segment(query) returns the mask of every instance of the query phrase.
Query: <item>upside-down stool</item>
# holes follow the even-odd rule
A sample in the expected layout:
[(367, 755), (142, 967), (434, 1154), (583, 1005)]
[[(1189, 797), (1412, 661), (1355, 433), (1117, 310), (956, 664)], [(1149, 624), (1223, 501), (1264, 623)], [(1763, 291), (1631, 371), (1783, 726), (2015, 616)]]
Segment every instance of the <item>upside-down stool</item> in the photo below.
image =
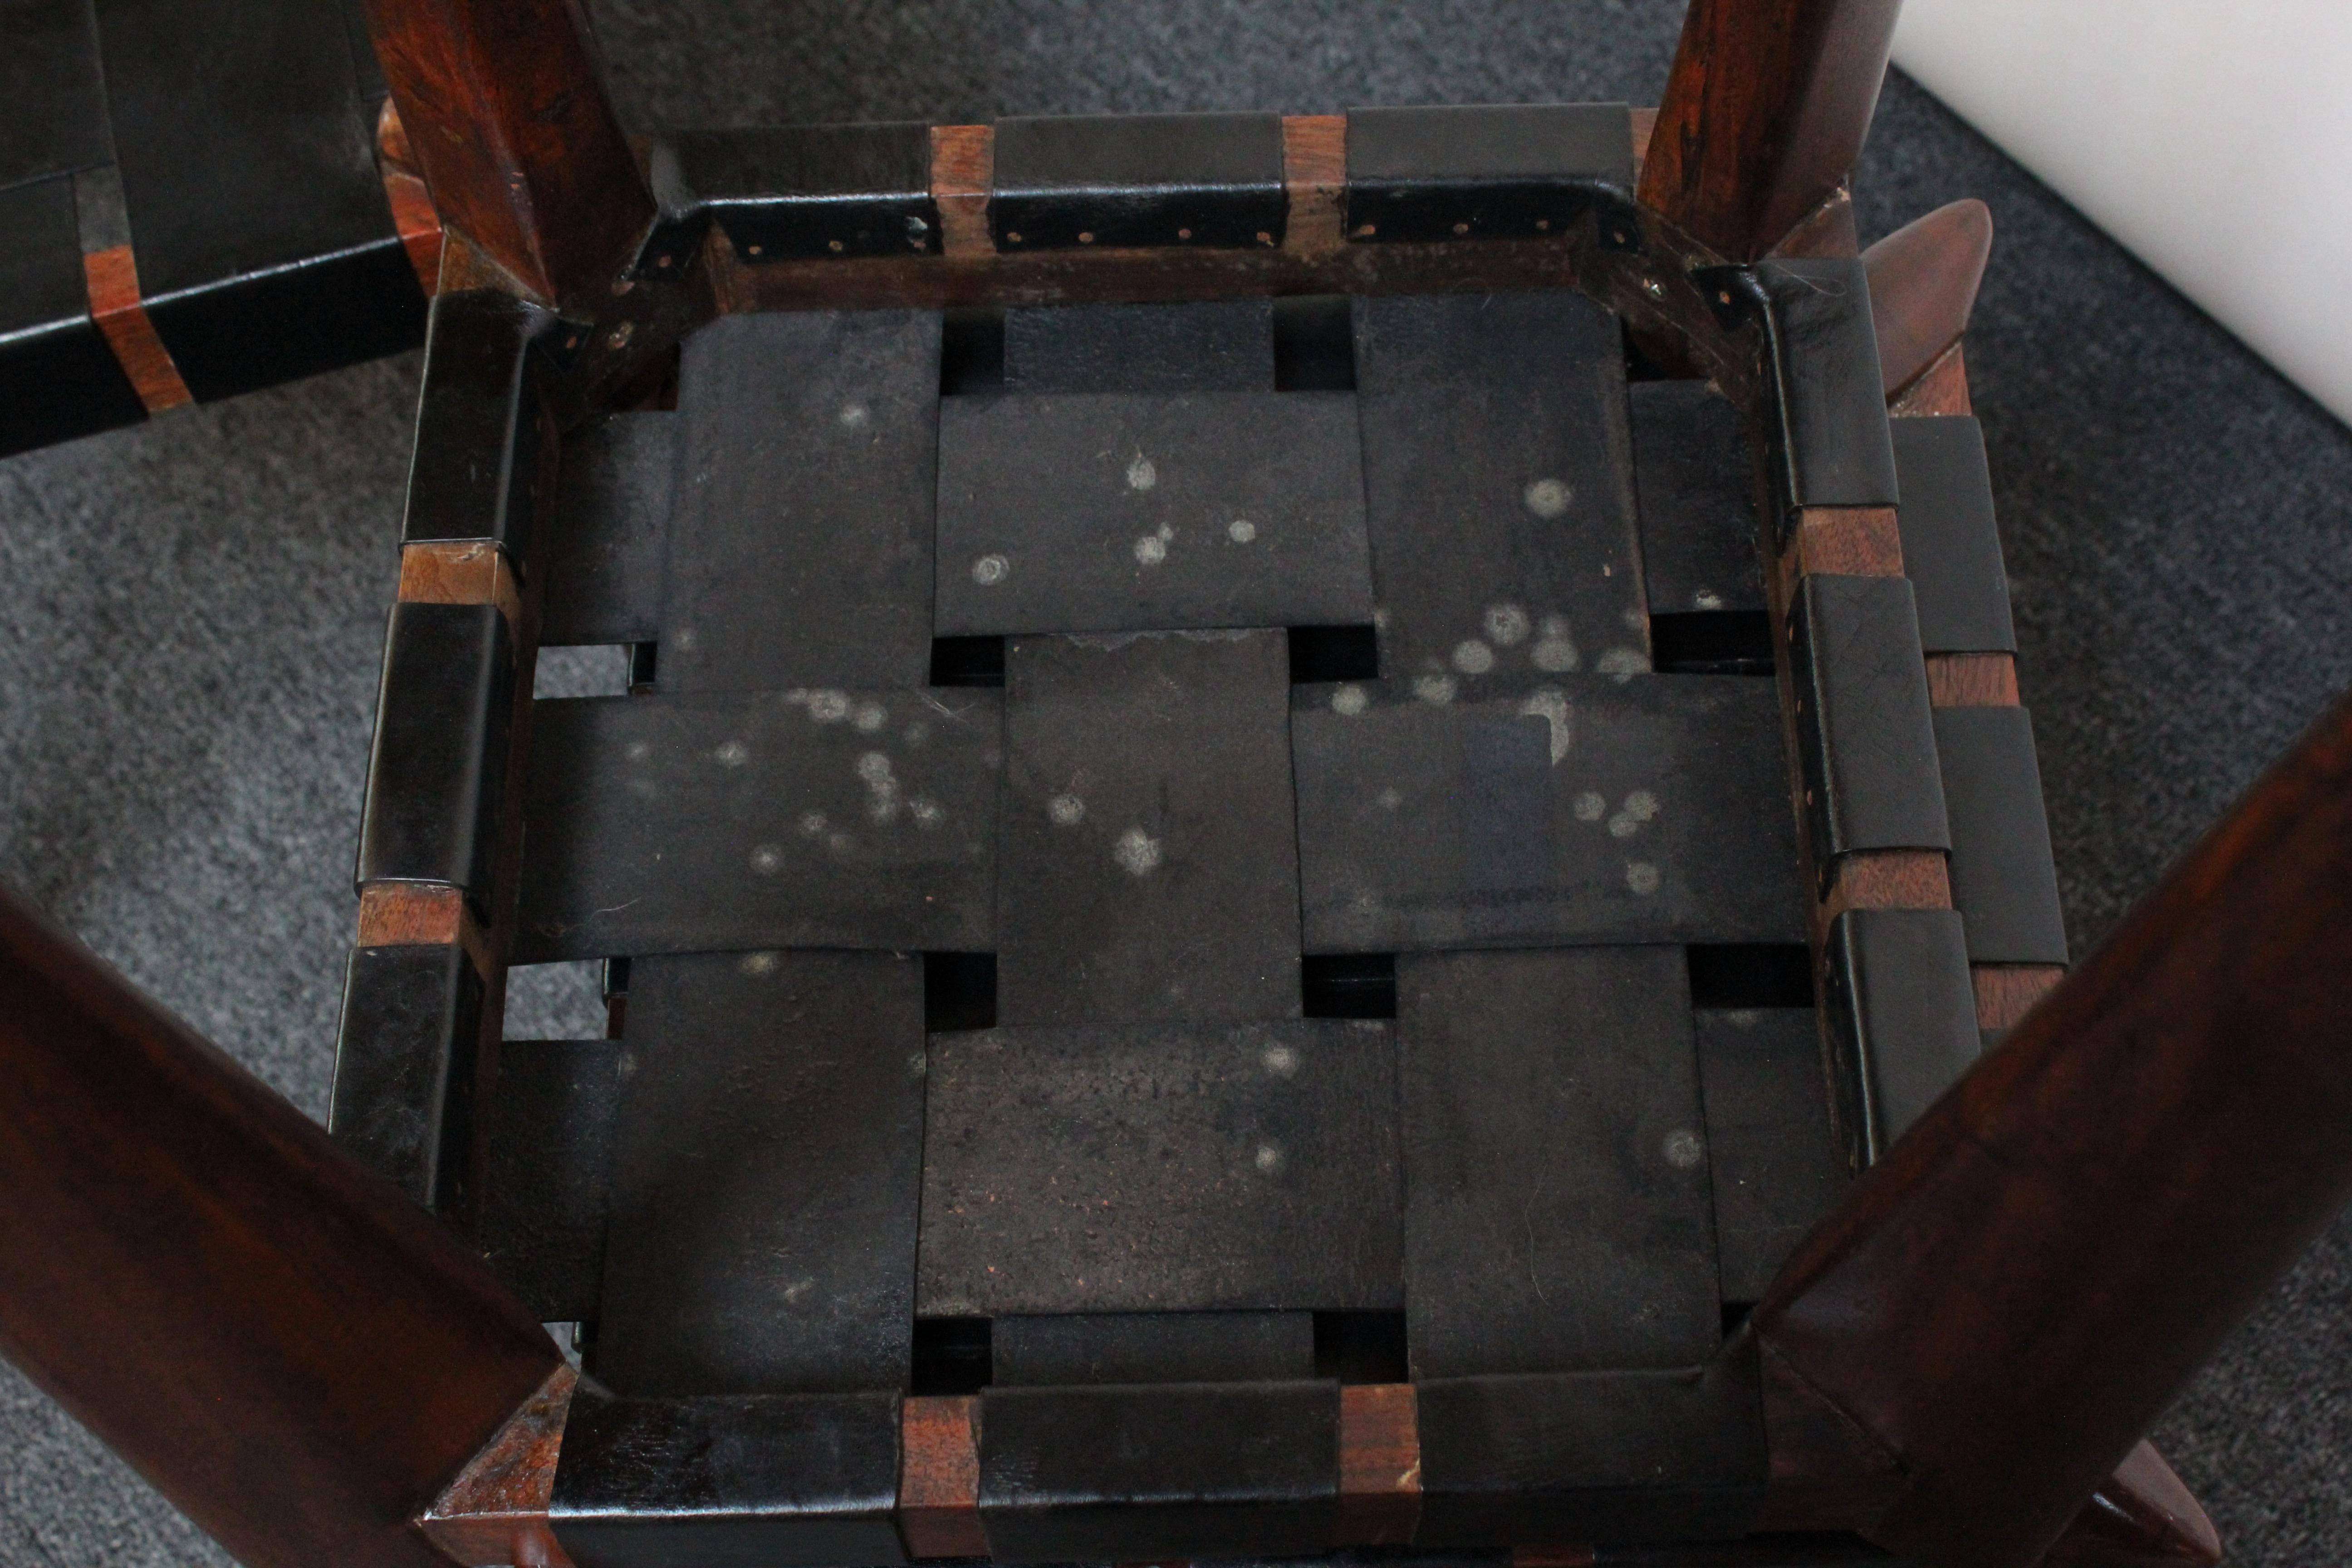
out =
[[(438, 215), (439, 264), (370, 776), (330, 1133), (313, 1130), (14, 910), (0, 1042), (25, 1079), (0, 1158), (26, 1195), (0, 1226), (26, 1277), (0, 1295), (0, 1343), (247, 1561), (613, 1565), (1255, 1561), (2116, 1565), (2218, 1561), (2210, 1525), (2142, 1435), (2167, 1398), (2346, 1192), (2352, 1089), (2321, 976), (2346, 948), (2352, 715), (2336, 713), (2072, 976), (1962, 335), (1990, 224), (1962, 202), (1858, 254), (1845, 177), (1874, 105), (1895, 7), (1885, 0), (1695, 0), (1663, 102), (810, 127), (622, 138), (573, 6), (552, 0), (370, 0), (393, 105), (383, 140)], [(604, 1038), (505, 1039), (512, 967), (601, 962)], [(605, 695), (536, 693), (541, 649), (612, 647)]]

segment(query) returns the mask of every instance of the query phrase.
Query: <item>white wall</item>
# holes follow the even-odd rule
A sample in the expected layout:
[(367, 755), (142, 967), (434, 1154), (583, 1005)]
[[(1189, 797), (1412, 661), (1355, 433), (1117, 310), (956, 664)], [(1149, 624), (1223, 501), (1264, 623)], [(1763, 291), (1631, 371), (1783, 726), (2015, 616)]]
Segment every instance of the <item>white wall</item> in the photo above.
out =
[(2337, 415), (2352, 422), (2352, 0), (1906, 0), (1893, 48), (1896, 63)]

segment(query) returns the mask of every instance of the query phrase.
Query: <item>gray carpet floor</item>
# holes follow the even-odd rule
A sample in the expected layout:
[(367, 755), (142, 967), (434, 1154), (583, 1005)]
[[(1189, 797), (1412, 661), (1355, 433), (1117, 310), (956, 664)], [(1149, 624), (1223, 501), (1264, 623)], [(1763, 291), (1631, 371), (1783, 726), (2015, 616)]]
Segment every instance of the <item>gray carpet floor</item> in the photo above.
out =
[[(0, 876), (316, 1117), (325, 1110), (363, 773), (418, 365), (413, 354), (0, 463)], [(1964, 194), (1990, 202), (2000, 236), (1969, 347), (1989, 445), (2071, 933), (2081, 953), (2352, 677), (2352, 435), (1913, 85), (1892, 79), (1857, 180), (1866, 239)], [(1257, 107), (1311, 113), (1368, 103), (1657, 98), (1675, 40), (1679, 0), (1391, 0), (1349, 7), (1320, 0), (992, 0), (753, 5), (707, 0), (602, 0), (594, 8), (625, 117), (635, 126)], [(2352, 1559), (2352, 1222), (2341, 1216), (2164, 1417), (2157, 1437), (2214, 1514), (2238, 1564), (2301, 1568)], [(222, 1554), (24, 1380), (0, 1365), (0, 1564), (35, 1568), (218, 1563)], [(515, 1032), (559, 1032), (590, 1000), (574, 974), (542, 976), (516, 1001)]]

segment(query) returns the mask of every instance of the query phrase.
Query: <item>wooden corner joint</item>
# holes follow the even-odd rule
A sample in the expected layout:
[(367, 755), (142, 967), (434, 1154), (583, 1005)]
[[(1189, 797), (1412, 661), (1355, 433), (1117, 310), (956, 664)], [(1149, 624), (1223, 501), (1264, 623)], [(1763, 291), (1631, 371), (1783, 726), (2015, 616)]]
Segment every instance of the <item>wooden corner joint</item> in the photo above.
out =
[(92, 320), (101, 331), (150, 415), (194, 404), (194, 398), (143, 307), (132, 247), (125, 245), (83, 255), (85, 281)]
[(394, 100), (387, 98), (381, 108), (376, 131), (376, 150), (381, 179), (394, 216), (395, 229), (427, 299), (436, 292), (440, 274), (443, 228)]
[(558, 1367), (538, 1391), (415, 1521), (419, 1531), (446, 1555), (466, 1568), (572, 1568), (572, 1561), (550, 1528), (548, 1515), (562, 1440), (577, 1374), (568, 1364)]
[(1934, 708), (1990, 707), (2020, 706), (2014, 656), (2007, 653), (1937, 654), (1925, 657), (1930, 703)]
[(1412, 1544), (1419, 1523), (1423, 1488), (1414, 1386), (1407, 1384), (1343, 1385), (1340, 1391), (1338, 1544), (1344, 1546), (1398, 1546)]
[(973, 1396), (907, 1397), (902, 1403), (901, 1462), (898, 1500), (898, 1530), (910, 1558), (988, 1557), (991, 1553), (979, 1512), (978, 1398)]
[(415, 542), (403, 547), (398, 595), (399, 602), (496, 605), (506, 618), (510, 631), (520, 637), (521, 627), (521, 605), (519, 585), (505, 552), (488, 541)]
[(1894, 1454), (1808, 1379), (1767, 1340), (1761, 1342), (1762, 1398), (1769, 1466), (1765, 1505), (1753, 1528), (1759, 1531), (1867, 1531), (1885, 1513), (1903, 1488), (1904, 1474)]
[(1769, 253), (1772, 258), (1853, 258), (1861, 253), (1849, 185), (1841, 184), (1780, 237)]
[(1964, 357), (1963, 340), (1956, 340), (1923, 372), (1888, 396), (1888, 413), (1893, 417), (1956, 416), (1971, 415), (1972, 411)]

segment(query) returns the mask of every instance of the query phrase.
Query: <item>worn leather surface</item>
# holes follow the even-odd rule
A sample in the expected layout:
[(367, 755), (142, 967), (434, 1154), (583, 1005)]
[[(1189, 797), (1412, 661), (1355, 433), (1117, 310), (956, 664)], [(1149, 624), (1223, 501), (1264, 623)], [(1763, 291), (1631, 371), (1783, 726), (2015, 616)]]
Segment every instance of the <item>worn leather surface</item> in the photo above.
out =
[(373, 156), (373, 111), (362, 98), (342, 17), (333, 6), (275, 0), (257, 8), (243, 0), (111, 0), (96, 9), (113, 141), (149, 315), (190, 390), (203, 402), (413, 347), (424, 331), (426, 304), (394, 228)]
[(1898, 514), (1906, 575), (1914, 584), (1923, 648), (1929, 653), (2014, 652), (2016, 639), (1980, 426), (1973, 417), (1944, 416), (1890, 420), (1896, 460), (1903, 479), (1903, 504)]
[(356, 879), (441, 883), (461, 888), (481, 915), (490, 909), (508, 760), (514, 674), (508, 623), (495, 605), (396, 604), (389, 619), (369, 791), (362, 826)]
[(1804, 578), (1789, 622), (1798, 701), (1798, 738), (1816, 868), (1826, 882), (1838, 855), (1885, 848), (1948, 848), (1949, 842), (1927, 687), (1909, 584), (1900, 578), (1816, 575)]
[(483, 540), (497, 543), (519, 572), (528, 571), (541, 489), (542, 412), (531, 345), (555, 322), (551, 313), (495, 290), (471, 290), (443, 295), (433, 305), (403, 542)]
[(1777, 1007), (1698, 1009), (1693, 1016), (1703, 1086), (1721, 1293), (1726, 1303), (1756, 1301), (1798, 1241), (1827, 1212), (1842, 1191), (1847, 1174), (1830, 1122), (1824, 1089), (1818, 1019), (1813, 1007)]
[(1949, 910), (1852, 910), (1833, 921), (1826, 947), (1823, 995), (1843, 1138), (1855, 1170), (1873, 1162), (1975, 1060), (1980, 1047), (1961, 915)]
[(1261, 111), (1111, 117), (1015, 117), (996, 121), (990, 223), (1000, 251), (1107, 247), (1179, 247), (1265, 248), (1281, 245), (1287, 228), (1280, 114)]
[(1339, 1384), (1330, 1382), (1296, 1381), (1255, 1384), (992, 1390), (982, 1396), (980, 1510), (992, 1548), (1004, 1558), (1034, 1562), (1113, 1558), (1146, 1547), (1216, 1556), (1317, 1552), (1328, 1539), (1337, 1508)]
[(73, 177), (59, 175), (0, 190), (0, 229), (8, 238), (0, 250), (0, 454), (16, 452), (144, 420), (145, 410), (112, 351), (91, 319), (79, 239)]
[(594, 1322), (600, 1315), (614, 1136), (618, 1104), (620, 1046), (606, 1040), (540, 1041), (508, 1039), (500, 1047), (498, 1080), (490, 1101), (490, 1161), (478, 1238), (493, 1268), (544, 1322)]
[(770, 127), (680, 132), (656, 144), (650, 162), (655, 194), (663, 221), (638, 271), (660, 273), (657, 256), (670, 254), (682, 265), (683, 252), (710, 222), (719, 224), (738, 257), (747, 261), (936, 254), (940, 247), (940, 217), (930, 193), (931, 151), (928, 124), (904, 121), (884, 124)]
[(1973, 963), (2064, 964), (2068, 950), (2030, 714), (2022, 706), (1940, 709), (1933, 718), (1953, 844), (1949, 868), (1953, 901), (1966, 922), (1968, 954)]
[(747, 1396), (704, 1399), (621, 1400), (584, 1381), (572, 1398), (549, 1515), (556, 1537), (581, 1568), (666, 1568), (681, 1562), (740, 1568), (756, 1564), (896, 1563), (906, 1560), (891, 1514), (897, 1493), (898, 1401), (888, 1394)]
[(1694, 1364), (1715, 1352), (1721, 1332), (1700, 1089), (1684, 958), (1670, 946), (1403, 954), (1399, 958), (1397, 1035), (1407, 1172), (1407, 1339), (1414, 1379)]
[(355, 948), (347, 973), (334, 1096), (327, 1125), (337, 1142), (427, 1208), (458, 1213), (467, 1194), (475, 1106), (474, 1070), (483, 993), (478, 974), (464, 948), (453, 944)]
[(1898, 481), (1890, 440), (1865, 270), (1858, 258), (1824, 258), (1761, 262), (1754, 270), (1770, 336), (1769, 372), (1782, 447), (1778, 469), (1784, 511), (1811, 507), (1887, 507), (1898, 503)]
[(653, 1396), (903, 1390), (910, 1367), (917, 1225), (924, 1129), (922, 969), (914, 958), (885, 952), (761, 952), (637, 958), (632, 964), (595, 1361), (597, 1375), (619, 1392)]
[(664, 550), (677, 485), (678, 422), (675, 412), (632, 412), (610, 416), (564, 440), (551, 521), (541, 647), (657, 642), (662, 602)]
[(1353, 242), (1423, 242), (1467, 236), (1531, 237), (1566, 233), (1593, 205), (1598, 193), (1629, 191), (1633, 179), (1630, 120), (1622, 104), (1550, 104), (1349, 110), (1348, 120), (1345, 229)]

